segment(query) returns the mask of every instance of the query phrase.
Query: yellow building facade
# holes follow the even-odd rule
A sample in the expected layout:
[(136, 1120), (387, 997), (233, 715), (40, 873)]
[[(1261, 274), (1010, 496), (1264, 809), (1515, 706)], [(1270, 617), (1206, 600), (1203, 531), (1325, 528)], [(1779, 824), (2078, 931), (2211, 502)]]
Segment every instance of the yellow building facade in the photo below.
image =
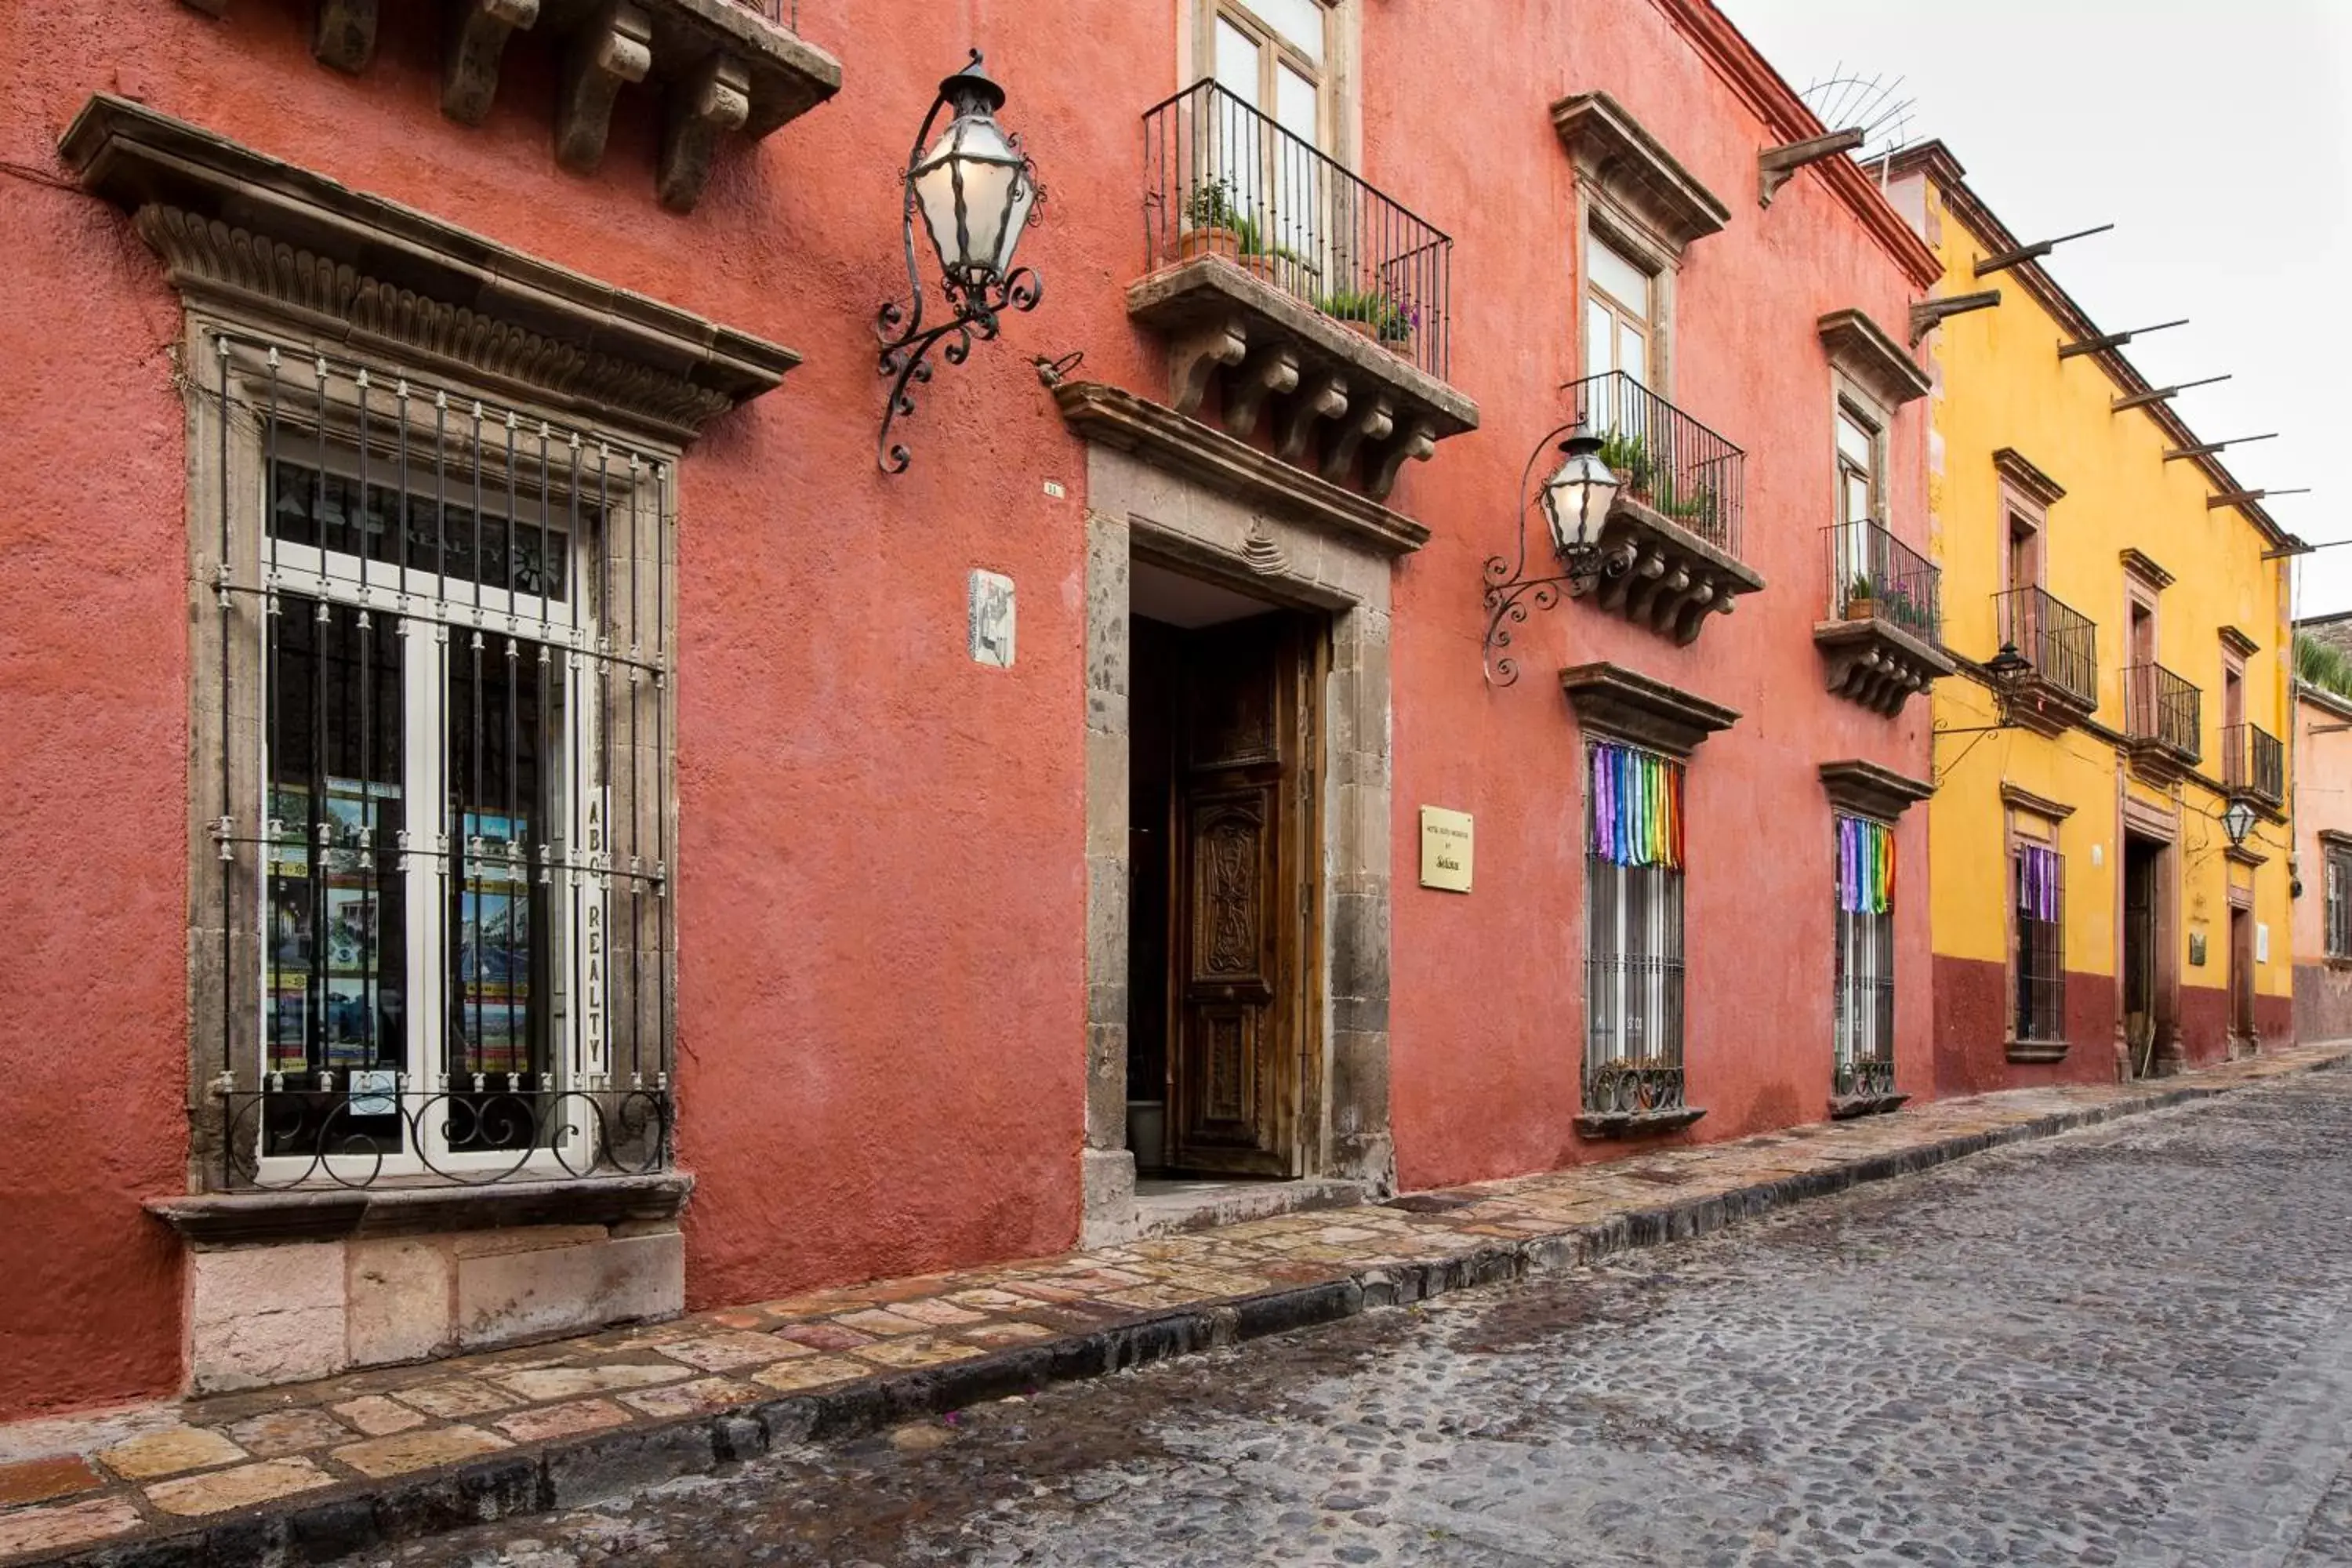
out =
[(1928, 331), (1931, 374), (1930, 511), (1947, 645), (1960, 668), (1934, 688), (1936, 781), (1929, 830), (1937, 1093), (2163, 1073), (2284, 1040), (2292, 1028), (2291, 836), (2284, 813), (2292, 667), (2288, 561), (2271, 553), (2297, 547), (2100, 329), (1973, 193), (1948, 149), (1930, 142), (1905, 153), (1889, 169), (1890, 193), (1943, 260), (1946, 274), (1917, 328)]

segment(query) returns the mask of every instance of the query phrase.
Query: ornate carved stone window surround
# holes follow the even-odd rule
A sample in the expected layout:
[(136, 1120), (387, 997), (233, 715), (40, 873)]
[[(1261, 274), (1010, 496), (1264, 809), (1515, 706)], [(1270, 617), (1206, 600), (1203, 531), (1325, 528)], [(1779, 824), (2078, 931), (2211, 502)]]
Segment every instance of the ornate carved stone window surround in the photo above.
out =
[[(554, 130), (554, 156), (567, 170), (590, 173), (601, 163), (616, 100), (625, 87), (660, 90), (664, 99), (664, 124), (656, 192), (665, 207), (690, 211), (705, 187), (718, 144), (730, 133), (761, 140), (839, 91), (841, 64), (785, 25), (798, 9), (769, 0), (444, 0), (448, 21), (442, 63), (441, 110), (453, 121), (479, 125), (496, 99), (502, 57), (514, 37), (549, 37), (562, 58)], [(382, 0), (315, 0), (311, 50), (320, 62), (354, 76), (367, 69), (375, 56)], [(185, 0), (193, 7), (216, 16), (226, 14), (230, 0)]]
[(187, 303), (180, 375), (190, 406), (190, 558), (196, 769), (192, 804), (192, 1184), (199, 1189), (655, 1171), (667, 1157), (670, 595), (676, 457), (708, 418), (776, 384), (795, 355), (535, 260), (118, 100), (94, 99), (65, 136), (64, 153), (93, 189), (124, 205)]
[[(65, 135), (63, 157), (158, 255), (186, 310), (174, 371), (188, 408), (190, 1194), (148, 1205), (190, 1246), (187, 1365), (197, 1391), (254, 1386), (681, 1310), (686, 1176), (668, 1168), (674, 944), (672, 767), (676, 461), (707, 421), (772, 388), (798, 360), (792, 352), (518, 252), (119, 99), (93, 98)], [(253, 1288), (281, 1264), (245, 1255), (254, 1246), (288, 1248), (282, 1267), (340, 1289), (292, 1311)]]

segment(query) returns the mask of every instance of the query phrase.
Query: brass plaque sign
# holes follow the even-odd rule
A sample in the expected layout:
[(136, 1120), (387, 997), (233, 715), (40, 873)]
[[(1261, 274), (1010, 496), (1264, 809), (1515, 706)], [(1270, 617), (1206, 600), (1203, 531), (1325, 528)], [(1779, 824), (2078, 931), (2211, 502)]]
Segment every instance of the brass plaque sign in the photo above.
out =
[(1471, 890), (1473, 865), (1473, 822), (1470, 814), (1424, 805), (1420, 810), (1421, 834), (1421, 885), (1426, 888), (1465, 893)]

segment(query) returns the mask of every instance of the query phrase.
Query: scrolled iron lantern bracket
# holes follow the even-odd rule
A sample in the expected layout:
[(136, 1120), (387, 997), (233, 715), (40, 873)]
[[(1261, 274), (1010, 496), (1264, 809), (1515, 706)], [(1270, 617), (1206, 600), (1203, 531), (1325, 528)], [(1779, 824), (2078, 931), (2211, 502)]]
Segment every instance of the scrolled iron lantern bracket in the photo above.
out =
[[(1043, 282), (1031, 268), (1012, 267), (1013, 254), (1034, 209), (1045, 196), (1019, 136), (1003, 131), (993, 118), (1005, 100), (1003, 90), (982, 68), (982, 55), (973, 48), (968, 67), (945, 79), (915, 139), (905, 170), (901, 230), (910, 302), (886, 301), (877, 311), (879, 374), (892, 381), (877, 442), (877, 464), (886, 474), (903, 473), (911, 460), (908, 447), (890, 439), (896, 419), (915, 411), (911, 388), (932, 378), (931, 350), (951, 365), (965, 363), (975, 342), (997, 338), (1003, 311), (1032, 311), (1042, 299)], [(916, 227), (919, 218), (940, 265), (940, 294), (953, 319), (928, 327), (924, 324), (924, 289), (917, 258)], [(944, 110), (952, 118), (935, 143), (931, 134)]]
[[(1483, 649), (1485, 678), (1490, 686), (1510, 686), (1519, 678), (1516, 658), (1505, 652), (1512, 643), (1511, 627), (1525, 623), (1531, 612), (1554, 608), (1564, 586), (1571, 597), (1580, 596), (1603, 579), (1624, 575), (1634, 563), (1632, 544), (1601, 545), (1599, 533), (1620, 482), (1598, 457), (1604, 441), (1581, 422), (1559, 426), (1545, 436), (1528, 458), (1521, 480), (1516, 562), (1496, 554), (1484, 564), (1484, 603), (1489, 613)], [(1529, 576), (1528, 538), (1531, 514), (1543, 520), (1551, 551), (1563, 570), (1549, 575)], [(1538, 469), (1554, 449), (1561, 455), (1558, 467), (1538, 479)]]

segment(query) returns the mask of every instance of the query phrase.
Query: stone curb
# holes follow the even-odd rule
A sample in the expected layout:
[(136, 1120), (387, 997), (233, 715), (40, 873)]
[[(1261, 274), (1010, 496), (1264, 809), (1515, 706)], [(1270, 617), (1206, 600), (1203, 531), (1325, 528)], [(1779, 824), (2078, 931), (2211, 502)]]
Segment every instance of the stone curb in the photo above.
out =
[(354, 1483), (236, 1514), (193, 1530), (42, 1559), (61, 1568), (217, 1568), (330, 1563), (355, 1552), (484, 1522), (569, 1509), (683, 1476), (709, 1473), (790, 1444), (846, 1442), (898, 1424), (1062, 1383), (1081, 1380), (1465, 1289), (1571, 1269), (1626, 1251), (1706, 1235), (1738, 1221), (1997, 1149), (2352, 1064), (2340, 1055), (2238, 1082), (2185, 1085), (2145, 1097), (2044, 1115), (2012, 1126), (1863, 1158), (1835, 1167), (1622, 1214), (1601, 1223), (1483, 1247), (1444, 1260), (1362, 1268), (1339, 1279), (1173, 1310), (1085, 1334), (661, 1425), (593, 1434), (381, 1483)]

